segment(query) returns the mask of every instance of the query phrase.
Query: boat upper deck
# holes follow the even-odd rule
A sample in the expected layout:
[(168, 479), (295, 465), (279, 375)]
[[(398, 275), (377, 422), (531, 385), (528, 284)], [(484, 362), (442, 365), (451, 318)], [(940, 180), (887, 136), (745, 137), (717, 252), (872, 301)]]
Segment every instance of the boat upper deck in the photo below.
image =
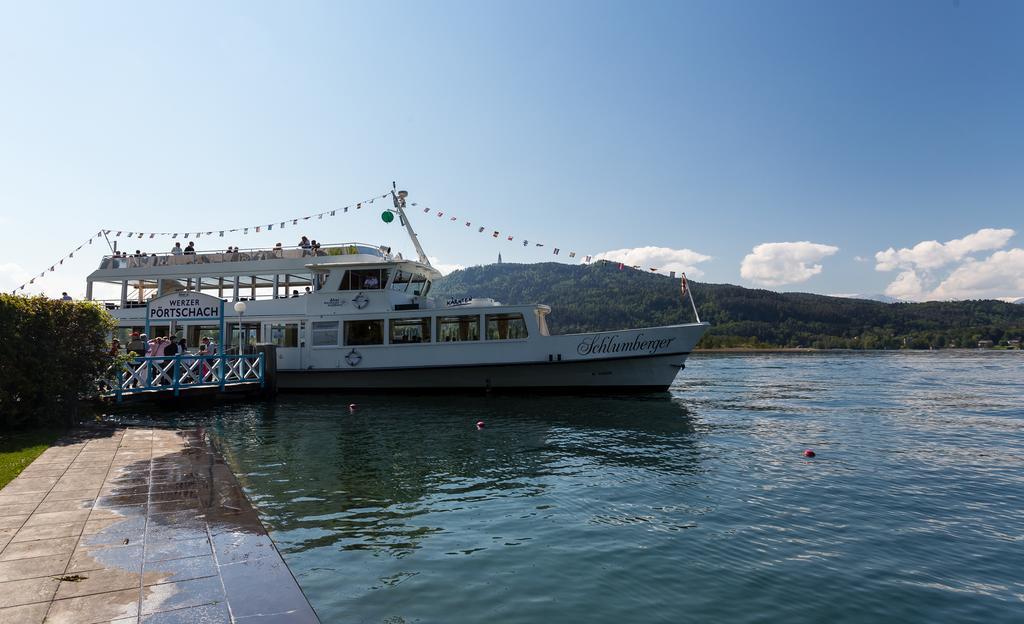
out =
[(241, 249), (237, 251), (198, 251), (194, 253), (175, 254), (171, 253), (141, 253), (103, 256), (98, 271), (127, 269), (165, 267), (189, 267), (193, 265), (259, 261), (273, 261), (286, 259), (312, 261), (327, 259), (332, 262), (352, 263), (389, 261), (401, 259), (400, 255), (396, 258), (391, 255), (390, 248), (362, 243), (342, 243), (322, 246), (316, 249), (305, 249), (298, 247), (284, 247)]

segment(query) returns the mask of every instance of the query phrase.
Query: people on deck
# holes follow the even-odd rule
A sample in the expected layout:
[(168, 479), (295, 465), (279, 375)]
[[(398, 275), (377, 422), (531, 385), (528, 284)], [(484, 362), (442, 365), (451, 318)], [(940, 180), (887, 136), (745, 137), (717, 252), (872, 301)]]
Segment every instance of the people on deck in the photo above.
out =
[(183, 250), (181, 246), (180, 242), (175, 242), (174, 246), (171, 250), (171, 254), (178, 256), (183, 254)]
[(62, 295), (61, 300), (66, 301), (72, 301), (72, 297), (66, 292), (63, 292)]
[(190, 241), (186, 247), (185, 248), (183, 252), (186, 255), (195, 255), (196, 251), (195, 250), (194, 243)]
[(126, 351), (134, 354), (139, 357), (143, 357), (146, 355), (147, 347), (146, 343), (142, 339), (139, 332), (132, 332), (130, 340), (126, 347)]
[(111, 347), (109, 353), (110, 356), (113, 357), (120, 355), (121, 346), (118, 338), (113, 338), (111, 343)]
[(299, 293), (298, 290), (293, 290), (292, 293), (291, 297), (294, 298), (295, 298), (299, 297)]
[(305, 256), (310, 254), (312, 247), (311, 243), (307, 236), (303, 235), (300, 241), (298, 246), (302, 249), (302, 255)]

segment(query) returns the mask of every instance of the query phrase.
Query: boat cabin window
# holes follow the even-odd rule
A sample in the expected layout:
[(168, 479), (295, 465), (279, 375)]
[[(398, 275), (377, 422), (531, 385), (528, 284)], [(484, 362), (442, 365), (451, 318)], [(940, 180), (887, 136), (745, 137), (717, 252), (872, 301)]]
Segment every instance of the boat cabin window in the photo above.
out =
[(411, 294), (421, 296), (426, 296), (430, 289), (432, 283), (424, 276), (419, 274), (415, 274), (412, 279), (410, 290)]
[(429, 318), (412, 318), (410, 319), (392, 319), (390, 322), (390, 343), (395, 344), (403, 344), (426, 343), (430, 342), (430, 327), (431, 323)]
[(269, 327), (269, 337), (270, 343), (280, 347), (298, 347), (298, 323), (285, 323), (283, 324), (271, 324)]
[(475, 315), (461, 315), (457, 316), (439, 316), (437, 319), (437, 342), (475, 341), (480, 339), (480, 325), (479, 316)]
[(343, 277), (341, 283), (340, 290), (362, 290), (383, 289), (387, 283), (388, 275), (388, 269), (365, 269), (361, 270), (348, 270)]
[(338, 346), (339, 325), (339, 321), (314, 321), (311, 325), (311, 338), (312, 346)]
[(400, 292), (406, 292), (413, 278), (413, 274), (400, 270), (395, 272), (391, 285), (392, 290)]
[(371, 345), (378, 345), (383, 344), (384, 330), (384, 320), (361, 320), (357, 321), (345, 321), (345, 346)]
[(486, 315), (487, 340), (525, 339), (528, 335), (527, 328), (522, 314), (518, 313), (507, 313), (503, 314), (490, 314)]

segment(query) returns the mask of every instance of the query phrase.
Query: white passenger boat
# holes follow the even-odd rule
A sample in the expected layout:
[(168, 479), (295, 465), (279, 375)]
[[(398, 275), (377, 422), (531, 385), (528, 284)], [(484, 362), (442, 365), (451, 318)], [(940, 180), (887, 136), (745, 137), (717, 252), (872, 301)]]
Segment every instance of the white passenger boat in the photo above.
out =
[(436, 299), (430, 296), (431, 283), (442, 276), (429, 262), (405, 213), (405, 191), (393, 193), (394, 213), (407, 230), (419, 258), (405, 259), (385, 247), (356, 243), (326, 245), (317, 250), (290, 248), (244, 250), (237, 253), (205, 252), (103, 258), (100, 268), (88, 276), (87, 299), (104, 300), (95, 291), (121, 292), (119, 298), (103, 301), (118, 323), (117, 335), (126, 345), (132, 330), (158, 336), (174, 333), (185, 338), (193, 354), (202, 337), (209, 337), (225, 352), (246, 351), (258, 343), (276, 344), (279, 389), (440, 390), (470, 390), (665, 391), (708, 326), (707, 322), (567, 335), (549, 335), (546, 319), (551, 309), (543, 304), (506, 305), (488, 298)]

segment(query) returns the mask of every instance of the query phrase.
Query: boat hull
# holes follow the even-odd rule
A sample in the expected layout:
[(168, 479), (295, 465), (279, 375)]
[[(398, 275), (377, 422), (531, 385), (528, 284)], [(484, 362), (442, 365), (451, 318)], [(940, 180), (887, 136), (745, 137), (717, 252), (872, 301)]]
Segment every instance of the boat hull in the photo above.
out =
[(381, 369), (354, 369), (278, 371), (278, 388), (285, 391), (324, 390), (445, 392), (460, 391), (502, 391), (523, 390), (541, 392), (651, 392), (666, 391), (682, 368), (689, 353), (673, 353), (648, 356), (521, 363)]

